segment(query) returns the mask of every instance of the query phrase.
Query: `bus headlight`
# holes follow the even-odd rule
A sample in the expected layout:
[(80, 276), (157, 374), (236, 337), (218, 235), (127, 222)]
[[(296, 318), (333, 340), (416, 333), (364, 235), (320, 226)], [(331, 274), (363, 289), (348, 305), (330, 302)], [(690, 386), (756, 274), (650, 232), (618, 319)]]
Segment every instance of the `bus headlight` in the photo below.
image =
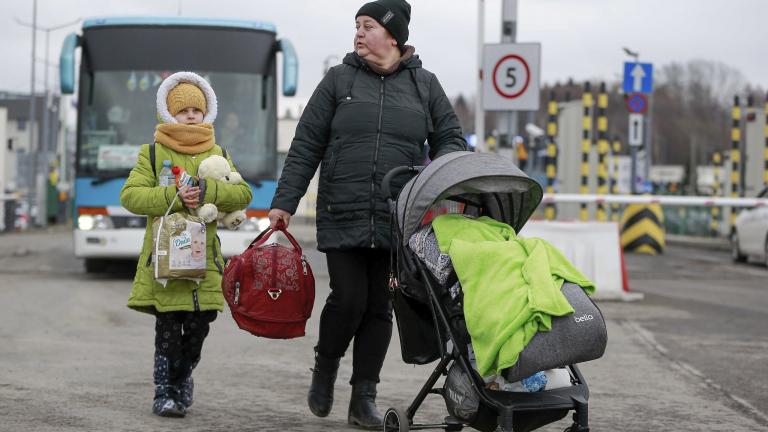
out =
[(102, 230), (109, 229), (113, 228), (113, 224), (110, 217), (106, 215), (80, 215), (78, 218), (78, 228), (85, 231), (92, 230)]
[(94, 219), (93, 215), (80, 215), (78, 218), (78, 228), (81, 230), (92, 230), (94, 226)]
[(99, 230), (112, 229), (113, 225), (111, 217), (104, 215), (94, 215), (94, 229)]

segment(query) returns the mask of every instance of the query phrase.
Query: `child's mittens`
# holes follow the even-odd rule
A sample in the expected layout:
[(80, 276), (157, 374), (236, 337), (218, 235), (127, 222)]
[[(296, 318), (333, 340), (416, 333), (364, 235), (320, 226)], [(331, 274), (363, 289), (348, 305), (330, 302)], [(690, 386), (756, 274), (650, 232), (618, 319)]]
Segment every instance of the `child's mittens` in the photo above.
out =
[(243, 210), (238, 210), (225, 214), (222, 220), (222, 222), (227, 229), (234, 230), (238, 228), (246, 218), (246, 212)]
[(214, 204), (210, 203), (205, 203), (201, 207), (197, 209), (197, 216), (203, 219), (207, 223), (213, 222), (217, 217), (218, 213), (218, 209)]

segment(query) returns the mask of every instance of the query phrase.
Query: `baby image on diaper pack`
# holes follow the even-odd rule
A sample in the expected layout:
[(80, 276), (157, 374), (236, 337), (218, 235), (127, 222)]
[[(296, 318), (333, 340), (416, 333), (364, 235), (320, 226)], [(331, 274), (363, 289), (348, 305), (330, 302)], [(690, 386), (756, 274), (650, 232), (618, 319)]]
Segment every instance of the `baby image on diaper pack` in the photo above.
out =
[(198, 268), (205, 268), (205, 225), (202, 223), (186, 221), (186, 229), (177, 236), (172, 236), (169, 243), (170, 249), (169, 270), (193, 269)]

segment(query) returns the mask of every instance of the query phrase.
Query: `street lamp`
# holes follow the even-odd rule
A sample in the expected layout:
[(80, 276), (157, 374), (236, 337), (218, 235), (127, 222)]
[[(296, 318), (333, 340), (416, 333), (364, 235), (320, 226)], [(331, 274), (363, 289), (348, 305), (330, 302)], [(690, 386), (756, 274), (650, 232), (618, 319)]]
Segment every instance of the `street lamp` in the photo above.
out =
[(639, 59), (639, 53), (634, 51), (632, 51), (628, 48), (626, 47), (622, 47), (623, 51), (629, 56), (634, 58), (636, 64), (637, 63), (639, 62), (638, 57)]

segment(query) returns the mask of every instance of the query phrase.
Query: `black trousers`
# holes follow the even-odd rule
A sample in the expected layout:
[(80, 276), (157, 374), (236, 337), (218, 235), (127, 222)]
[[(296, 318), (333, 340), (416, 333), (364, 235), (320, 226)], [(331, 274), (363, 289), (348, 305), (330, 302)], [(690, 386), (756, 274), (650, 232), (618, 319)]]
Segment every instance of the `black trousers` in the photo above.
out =
[(340, 251), (326, 252), (331, 292), (321, 313), (319, 337), (317, 352), (325, 358), (338, 358), (344, 355), (350, 343), (354, 338), (353, 353), (353, 372), (350, 383), (354, 383), (360, 380), (379, 382), (379, 376), (390, 341), (392, 333), (392, 308), (391, 295), (388, 287), (389, 265), (389, 251), (380, 249), (369, 249), (362, 248)]
[(186, 312), (181, 311), (161, 313), (156, 311), (155, 340), (156, 356), (160, 355), (168, 358), (170, 383), (177, 384), (185, 379), (200, 360), (203, 343), (209, 332), (209, 324), (217, 318), (217, 311)]

